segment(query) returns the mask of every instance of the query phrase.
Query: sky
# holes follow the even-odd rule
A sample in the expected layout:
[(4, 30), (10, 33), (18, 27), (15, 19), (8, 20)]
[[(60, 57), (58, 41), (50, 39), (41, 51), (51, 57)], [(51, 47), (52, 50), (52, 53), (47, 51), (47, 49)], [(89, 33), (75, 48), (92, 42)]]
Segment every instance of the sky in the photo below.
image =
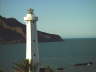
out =
[(10, 17), (14, 17), (15, 18), (21, 22), (24, 23), (23, 17), (25, 16), (27, 12), (26, 10), (29, 8), (33, 8), (34, 10), (35, 15), (38, 16), (37, 26), (38, 30), (49, 33), (56, 34), (60, 35), (62, 38), (96, 38), (96, 0), (0, 0), (0, 15), (1, 15), (8, 18)]

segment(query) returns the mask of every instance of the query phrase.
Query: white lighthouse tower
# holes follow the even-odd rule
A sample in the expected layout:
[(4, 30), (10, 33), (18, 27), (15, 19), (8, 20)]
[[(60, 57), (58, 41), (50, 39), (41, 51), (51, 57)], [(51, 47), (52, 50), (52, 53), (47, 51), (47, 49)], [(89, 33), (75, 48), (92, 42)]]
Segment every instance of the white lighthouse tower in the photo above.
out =
[(38, 19), (39, 18), (35, 16), (33, 12), (33, 9), (30, 8), (28, 11), (27, 15), (26, 16), (25, 18), (24, 16), (24, 20), (26, 23), (26, 59), (28, 60), (29, 64), (29, 65), (32, 63), (32, 71), (31, 70), (30, 66), (28, 66), (30, 67), (29, 68), (29, 72), (34, 72), (39, 72), (39, 56), (38, 45), (37, 32), (36, 26), (36, 22)]

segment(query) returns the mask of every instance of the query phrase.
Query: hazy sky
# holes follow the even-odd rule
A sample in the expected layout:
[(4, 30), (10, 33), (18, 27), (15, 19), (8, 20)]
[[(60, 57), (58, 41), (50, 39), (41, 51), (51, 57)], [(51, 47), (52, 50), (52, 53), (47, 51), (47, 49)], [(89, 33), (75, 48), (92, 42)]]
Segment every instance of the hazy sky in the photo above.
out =
[(37, 23), (38, 30), (42, 30), (40, 31), (56, 34), (58, 34), (65, 38), (76, 38), (81, 37), (81, 38), (85, 37), (87, 38), (91, 37), (92, 38), (96, 38), (96, 0), (0, 0), (0, 13), (2, 16), (9, 17), (14, 17), (21, 22), (24, 23), (23, 20), (23, 18), (26, 14), (26, 9), (28, 8), (32, 8), (36, 11), (34, 11), (37, 16), (39, 17), (39, 21)]

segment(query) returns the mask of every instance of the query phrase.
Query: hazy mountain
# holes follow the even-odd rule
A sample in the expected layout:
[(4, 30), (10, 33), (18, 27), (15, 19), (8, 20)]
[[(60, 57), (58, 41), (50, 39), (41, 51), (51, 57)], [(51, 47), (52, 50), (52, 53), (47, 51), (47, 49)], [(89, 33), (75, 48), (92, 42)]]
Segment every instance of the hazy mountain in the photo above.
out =
[[(10, 43), (14, 42), (12, 43), (19, 42), (25, 42), (26, 40), (26, 25), (23, 24), (18, 21), (14, 18), (7, 18), (0, 16), (0, 43), (4, 43), (9, 42)], [(63, 40), (59, 35), (46, 33), (44, 32), (38, 31), (38, 41), (41, 42), (52, 42), (59, 41), (63, 41)]]

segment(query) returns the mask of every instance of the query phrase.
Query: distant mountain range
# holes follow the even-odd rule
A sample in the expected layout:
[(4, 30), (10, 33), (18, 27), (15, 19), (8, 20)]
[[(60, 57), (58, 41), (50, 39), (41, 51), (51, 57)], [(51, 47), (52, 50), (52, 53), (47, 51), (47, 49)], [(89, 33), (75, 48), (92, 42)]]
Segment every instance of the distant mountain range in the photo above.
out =
[[(15, 43), (22, 42), (26, 42), (26, 25), (23, 24), (18, 21), (14, 18), (7, 18), (0, 16), (0, 43)], [(63, 40), (59, 35), (46, 33), (44, 32), (38, 31), (38, 41), (41, 42), (50, 42), (63, 41)]]

